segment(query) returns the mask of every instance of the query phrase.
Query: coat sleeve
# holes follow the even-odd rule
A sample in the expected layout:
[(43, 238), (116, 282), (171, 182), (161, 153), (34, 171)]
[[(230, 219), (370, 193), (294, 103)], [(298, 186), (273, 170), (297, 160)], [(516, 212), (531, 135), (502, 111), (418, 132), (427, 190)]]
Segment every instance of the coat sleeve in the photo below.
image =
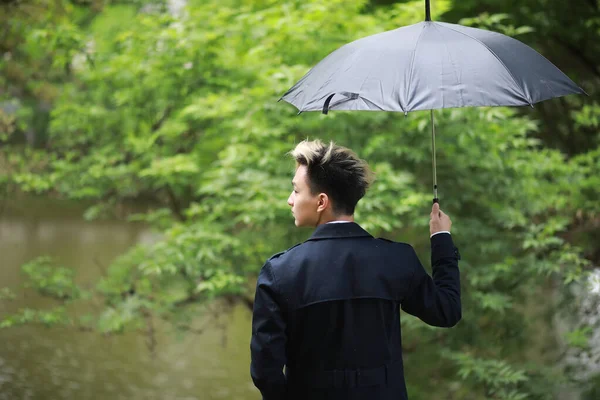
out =
[(402, 309), (410, 314), (416, 316), (431, 326), (451, 327), (457, 324), (462, 315), (460, 293), (460, 276), (458, 267), (459, 253), (454, 245), (450, 234), (442, 233), (431, 237), (431, 260), (433, 273), (432, 277), (428, 275), (418, 258), (413, 248), (409, 257), (415, 268), (408, 296), (402, 301)]
[(287, 361), (285, 349), (287, 340), (285, 331), (286, 325), (281, 307), (278, 301), (276, 282), (271, 266), (268, 261), (262, 268), (258, 278), (253, 309), (251, 348), (251, 376), (255, 385), (261, 392), (264, 400), (281, 400), (285, 399), (286, 379), (283, 373), (283, 368)]

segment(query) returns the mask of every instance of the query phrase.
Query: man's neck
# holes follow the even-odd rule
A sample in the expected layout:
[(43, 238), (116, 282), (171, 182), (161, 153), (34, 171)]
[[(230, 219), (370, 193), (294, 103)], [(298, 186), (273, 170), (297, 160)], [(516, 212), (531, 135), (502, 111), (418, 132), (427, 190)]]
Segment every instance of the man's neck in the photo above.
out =
[(345, 215), (341, 215), (339, 216), (332, 216), (328, 218), (325, 218), (319, 222), (317, 226), (320, 225), (333, 222), (354, 222), (354, 216), (352, 215), (349, 216)]

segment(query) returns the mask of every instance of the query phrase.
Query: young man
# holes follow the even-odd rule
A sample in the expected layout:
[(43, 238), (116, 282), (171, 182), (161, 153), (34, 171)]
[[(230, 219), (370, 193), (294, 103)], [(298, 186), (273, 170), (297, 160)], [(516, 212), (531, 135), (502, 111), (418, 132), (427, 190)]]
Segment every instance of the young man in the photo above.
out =
[(413, 248), (407, 244), (374, 238), (353, 220), (356, 203), (364, 196), (372, 180), (368, 165), (349, 149), (333, 144), (325, 145), (319, 141), (303, 141), (291, 153), (297, 164), (292, 193), (288, 199), (297, 226), (310, 226), (316, 228), (311, 237), (305, 242), (273, 256), (264, 265), (258, 277), (253, 314), (251, 349), (251, 377), (265, 400), (368, 400), (407, 399), (403, 370), (400, 324), (400, 308), (431, 325), (443, 327), (453, 327), (461, 318), (460, 286), (458, 263), (460, 257), (450, 235), (451, 221), (434, 203), (430, 217), (431, 255), (433, 278), (426, 273)]

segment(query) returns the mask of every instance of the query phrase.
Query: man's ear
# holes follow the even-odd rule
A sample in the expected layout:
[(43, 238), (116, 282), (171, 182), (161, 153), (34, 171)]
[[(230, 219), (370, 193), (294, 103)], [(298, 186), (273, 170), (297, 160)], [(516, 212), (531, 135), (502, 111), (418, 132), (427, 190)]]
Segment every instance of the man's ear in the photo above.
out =
[(317, 211), (320, 212), (324, 211), (329, 205), (330, 201), (328, 195), (324, 193), (320, 193), (318, 196), (318, 206)]

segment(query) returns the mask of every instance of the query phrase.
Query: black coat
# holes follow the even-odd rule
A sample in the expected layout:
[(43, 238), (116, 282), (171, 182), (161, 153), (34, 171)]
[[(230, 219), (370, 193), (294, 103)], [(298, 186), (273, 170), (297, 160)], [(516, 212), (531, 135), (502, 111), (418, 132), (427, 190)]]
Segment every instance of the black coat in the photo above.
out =
[(252, 325), (251, 354), (251, 377), (265, 400), (317, 400), (321, 399), (368, 400), (407, 399), (403, 370), (399, 307), (433, 326), (452, 327), (461, 319), (460, 285), (458, 263), (460, 257), (449, 233), (435, 234), (431, 239), (433, 280), (426, 272), (411, 245), (375, 238), (355, 223), (320, 224), (308, 240), (270, 258), (261, 269), (257, 282)]

